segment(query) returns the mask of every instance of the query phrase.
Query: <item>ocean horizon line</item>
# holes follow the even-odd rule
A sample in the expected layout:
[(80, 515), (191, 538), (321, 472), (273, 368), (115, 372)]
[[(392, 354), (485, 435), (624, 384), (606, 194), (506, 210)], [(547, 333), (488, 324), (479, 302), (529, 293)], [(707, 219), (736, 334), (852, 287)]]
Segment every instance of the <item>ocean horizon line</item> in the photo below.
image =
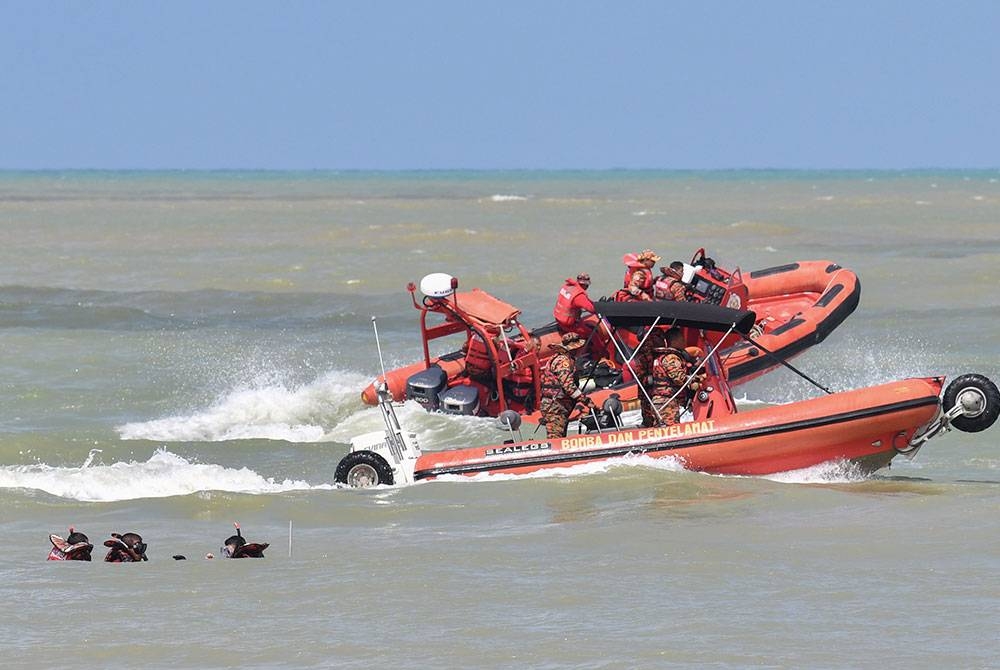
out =
[(832, 168), (813, 167), (805, 168), (784, 168), (744, 167), (722, 168), (642, 168), (620, 167), (598, 168), (341, 168), (150, 168), (143, 167), (117, 168), (26, 168), (0, 167), (0, 175), (100, 174), (179, 175), (217, 175), (262, 174), (285, 175), (448, 175), (458, 174), (479, 175), (510, 174), (619, 174), (696, 175), (745, 174), (821, 174), (844, 175), (873, 174), (898, 175), (921, 174), (1000, 173), (1000, 167), (930, 167), (891, 168), (844, 167)]

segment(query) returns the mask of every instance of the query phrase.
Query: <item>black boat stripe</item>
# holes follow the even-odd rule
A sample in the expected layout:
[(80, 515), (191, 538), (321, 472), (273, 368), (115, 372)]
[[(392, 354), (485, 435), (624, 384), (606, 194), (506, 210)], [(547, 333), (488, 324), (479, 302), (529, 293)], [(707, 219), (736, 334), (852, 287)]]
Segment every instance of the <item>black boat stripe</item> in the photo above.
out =
[(799, 269), (800, 266), (798, 262), (789, 264), (767, 268), (750, 272), (750, 276), (752, 279), (756, 279)]
[(637, 445), (609, 447), (604, 449), (580, 451), (556, 452), (548, 456), (502, 460), (465, 465), (445, 466), (414, 471), (414, 479), (418, 480), (448, 474), (465, 474), (510, 469), (527, 465), (564, 463), (622, 456), (631, 453), (654, 453), (733, 440), (739, 440), (766, 435), (773, 435), (857, 420), (880, 414), (907, 410), (939, 403), (938, 395), (921, 398), (843, 413), (822, 418), (797, 421), (788, 424), (687, 438), (656, 446)]
[(844, 288), (844, 284), (836, 284), (831, 287), (822, 295), (820, 299), (816, 301), (815, 306), (822, 307), (826, 307)]

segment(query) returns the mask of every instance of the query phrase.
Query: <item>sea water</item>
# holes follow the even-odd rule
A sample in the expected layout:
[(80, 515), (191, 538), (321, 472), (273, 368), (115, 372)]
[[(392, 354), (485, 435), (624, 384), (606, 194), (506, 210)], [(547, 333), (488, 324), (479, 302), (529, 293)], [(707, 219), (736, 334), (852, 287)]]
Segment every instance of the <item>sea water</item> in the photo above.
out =
[[(667, 260), (687, 260), (701, 246), (723, 266), (753, 270), (800, 260), (828, 259), (858, 272), (863, 287), (859, 308), (829, 338), (794, 361), (806, 374), (839, 391), (908, 376), (977, 372), (1000, 380), (1000, 171), (832, 172), (526, 172), (0, 172), (0, 578), (2, 667), (31, 668), (58, 663), (79, 667), (606, 668), (667, 667), (996, 667), (1000, 651), (1000, 426), (979, 434), (952, 432), (872, 477), (835, 464), (764, 478), (719, 477), (684, 471), (676, 462), (639, 457), (521, 477), (480, 476), (368, 491), (338, 490), (332, 476), (353, 435), (380, 428), (378, 412), (361, 404), (360, 391), (380, 369), (370, 318), (376, 317), (387, 367), (421, 357), (417, 314), (405, 286), (431, 272), (445, 272), (521, 307), (526, 325), (547, 323), (562, 279), (589, 271), (592, 296), (610, 295), (622, 282), (622, 254), (652, 247)], [(399, 417), (426, 448), (487, 444), (501, 437), (491, 419), (431, 415), (405, 404)], [(741, 405), (788, 403), (820, 392), (783, 369), (737, 389)], [(96, 543), (93, 564), (45, 562), (49, 533), (66, 534), (71, 524)], [(141, 565), (104, 565), (102, 540), (130, 530), (144, 536), (150, 561)], [(263, 561), (206, 560), (232, 532), (236, 520), (249, 540), (271, 543)]]

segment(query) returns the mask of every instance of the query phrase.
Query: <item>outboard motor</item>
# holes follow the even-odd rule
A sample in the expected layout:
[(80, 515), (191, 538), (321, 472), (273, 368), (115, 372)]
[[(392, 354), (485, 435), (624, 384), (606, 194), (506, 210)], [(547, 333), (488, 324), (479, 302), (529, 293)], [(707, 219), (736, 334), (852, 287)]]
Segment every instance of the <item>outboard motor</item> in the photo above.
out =
[(479, 398), (479, 391), (477, 387), (470, 385), (457, 385), (438, 393), (438, 405), (441, 411), (447, 414), (464, 415), (477, 415), (480, 407)]
[(406, 383), (406, 398), (414, 400), (421, 404), (425, 410), (431, 411), (439, 409), (438, 395), (445, 388), (447, 381), (447, 375), (443, 369), (433, 364), (431, 367), (410, 376)]

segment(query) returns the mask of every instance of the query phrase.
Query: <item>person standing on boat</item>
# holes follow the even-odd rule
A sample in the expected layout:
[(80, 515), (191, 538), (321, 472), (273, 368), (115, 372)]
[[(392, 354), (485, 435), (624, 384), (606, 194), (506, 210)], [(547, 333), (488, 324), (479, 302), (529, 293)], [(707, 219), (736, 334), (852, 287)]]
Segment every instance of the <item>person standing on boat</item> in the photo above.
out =
[[(576, 332), (586, 340), (595, 328), (593, 316), (595, 309), (594, 305), (587, 293), (591, 282), (589, 273), (579, 273), (575, 279), (567, 278), (559, 291), (553, 314), (561, 333)], [(589, 319), (584, 319), (583, 312), (587, 312)]]
[(671, 328), (666, 335), (666, 346), (656, 348), (658, 354), (653, 362), (650, 390), (653, 403), (659, 413), (659, 417), (654, 416), (655, 426), (669, 426), (679, 422), (681, 410), (687, 403), (689, 391), (697, 390), (699, 383), (697, 377), (688, 382), (689, 371), (696, 362), (685, 349), (685, 338), (681, 328)]
[(652, 396), (651, 377), (654, 362), (657, 357), (657, 352), (665, 346), (664, 334), (662, 328), (653, 328), (645, 338), (635, 355), (630, 364), (635, 378), (645, 391), (639, 390), (640, 409), (644, 427), (657, 426), (658, 420), (650, 400), (647, 396)]
[(540, 410), (548, 438), (565, 437), (567, 428), (569, 414), (577, 403), (581, 403), (590, 408), (594, 406), (592, 401), (579, 390), (576, 380), (576, 355), (586, 344), (577, 332), (567, 332), (562, 337), (561, 344), (550, 344), (549, 347), (560, 350), (549, 359), (542, 373)]
[(604, 336), (599, 328), (594, 305), (587, 293), (591, 283), (591, 279), (589, 273), (579, 273), (575, 279), (567, 278), (560, 289), (553, 312), (560, 333), (575, 332), (590, 344), (589, 349), (594, 361), (608, 356), (611, 346), (610, 341)]
[(661, 276), (658, 277), (654, 285), (654, 298), (660, 300), (686, 301), (686, 297), (685, 286), (682, 280), (683, 275), (684, 265), (681, 261), (672, 261), (668, 267), (661, 267)]

